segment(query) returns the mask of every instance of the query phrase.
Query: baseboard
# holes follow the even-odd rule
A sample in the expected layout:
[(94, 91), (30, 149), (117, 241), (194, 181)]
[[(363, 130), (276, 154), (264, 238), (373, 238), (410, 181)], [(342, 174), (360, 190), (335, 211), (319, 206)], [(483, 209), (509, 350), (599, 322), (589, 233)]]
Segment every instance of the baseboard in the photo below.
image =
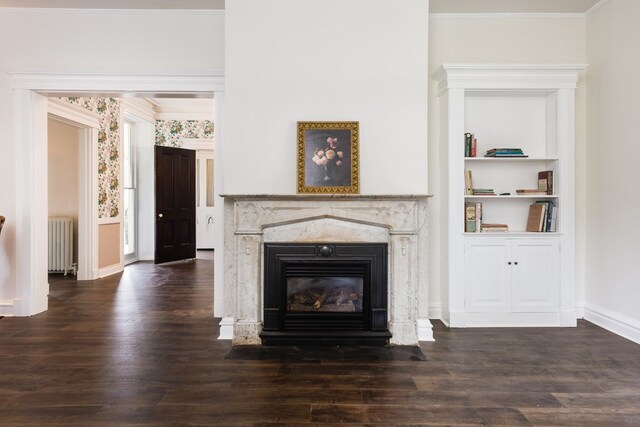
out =
[(234, 317), (225, 317), (221, 319), (219, 324), (220, 328), (220, 332), (218, 340), (232, 340), (234, 336)]
[(0, 300), (0, 316), (2, 316), (11, 317), (15, 315), (14, 308), (14, 300)]
[(627, 316), (600, 307), (596, 307), (591, 305), (586, 305), (584, 318), (590, 322), (595, 324), (613, 333), (640, 344), (640, 322)]
[(438, 302), (436, 303), (430, 303), (428, 307), (429, 319), (441, 319), (442, 317), (442, 304)]
[(582, 303), (576, 303), (575, 310), (577, 319), (584, 319), (585, 317), (585, 306), (584, 302), (580, 302)]
[(97, 274), (97, 278), (101, 278), (122, 272), (124, 269), (124, 265), (122, 264), (114, 264), (114, 265), (98, 269)]
[(432, 329), (432, 325), (429, 319), (417, 319), (418, 331), (418, 341), (434, 341), (433, 333)]

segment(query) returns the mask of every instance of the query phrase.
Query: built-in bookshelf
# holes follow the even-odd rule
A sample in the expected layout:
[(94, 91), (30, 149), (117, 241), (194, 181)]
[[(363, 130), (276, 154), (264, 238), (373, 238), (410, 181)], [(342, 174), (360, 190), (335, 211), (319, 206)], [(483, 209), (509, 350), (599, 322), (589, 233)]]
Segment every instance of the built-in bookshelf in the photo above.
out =
[(449, 307), (443, 307), (444, 321), (452, 326), (571, 326), (576, 324), (573, 290), (574, 286), (574, 144), (574, 98), (578, 74), (585, 66), (543, 65), (463, 65), (443, 65), (436, 77), (439, 81), (442, 146), (446, 146), (446, 173), (442, 175), (448, 191), (445, 208), (447, 233), (440, 246), (446, 257), (448, 284), (441, 290)]

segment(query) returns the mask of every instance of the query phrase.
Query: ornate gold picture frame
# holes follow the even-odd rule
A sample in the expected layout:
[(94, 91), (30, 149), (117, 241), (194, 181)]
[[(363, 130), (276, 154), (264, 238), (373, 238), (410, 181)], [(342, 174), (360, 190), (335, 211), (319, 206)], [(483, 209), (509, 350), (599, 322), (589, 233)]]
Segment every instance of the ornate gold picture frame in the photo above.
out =
[(297, 193), (344, 194), (359, 194), (359, 122), (297, 122)]

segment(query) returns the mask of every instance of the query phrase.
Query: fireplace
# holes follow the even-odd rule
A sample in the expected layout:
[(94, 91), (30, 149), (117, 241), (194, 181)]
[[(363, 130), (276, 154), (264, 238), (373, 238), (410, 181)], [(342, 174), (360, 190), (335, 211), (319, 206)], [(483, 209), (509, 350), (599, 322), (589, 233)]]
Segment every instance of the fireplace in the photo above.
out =
[(387, 345), (391, 335), (387, 326), (387, 243), (265, 243), (264, 248), (264, 326), (260, 336), (264, 345), (278, 345), (317, 344), (324, 345)]

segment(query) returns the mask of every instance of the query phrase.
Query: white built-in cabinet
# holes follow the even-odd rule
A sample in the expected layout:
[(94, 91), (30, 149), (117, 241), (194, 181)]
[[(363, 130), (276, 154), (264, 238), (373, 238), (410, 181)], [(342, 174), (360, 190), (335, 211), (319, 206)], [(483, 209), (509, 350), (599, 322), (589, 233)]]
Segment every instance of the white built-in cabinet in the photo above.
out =
[[(441, 215), (446, 229), (441, 240), (441, 254), (446, 270), (442, 289), (444, 322), (453, 327), (484, 326), (576, 326), (575, 289), (575, 203), (574, 199), (575, 93), (579, 73), (585, 69), (585, 65), (493, 65), (457, 64), (443, 66), (435, 77), (439, 82), (442, 171), (440, 182), (447, 195), (441, 199)], [(541, 200), (552, 201), (557, 212), (557, 229), (553, 232), (525, 232), (530, 204)], [(464, 211), (466, 202), (482, 202), (482, 222), (509, 224), (509, 233), (465, 233)], [(538, 171), (552, 170), (554, 175), (554, 193), (549, 195), (521, 196), (516, 194), (516, 188), (537, 188)], [(489, 148), (521, 147), (527, 158), (487, 158), (483, 156)], [(472, 171), (474, 188), (493, 188), (496, 192), (510, 195), (484, 196), (465, 194), (465, 170)], [(464, 157), (464, 135), (468, 131), (477, 137), (477, 158)]]

